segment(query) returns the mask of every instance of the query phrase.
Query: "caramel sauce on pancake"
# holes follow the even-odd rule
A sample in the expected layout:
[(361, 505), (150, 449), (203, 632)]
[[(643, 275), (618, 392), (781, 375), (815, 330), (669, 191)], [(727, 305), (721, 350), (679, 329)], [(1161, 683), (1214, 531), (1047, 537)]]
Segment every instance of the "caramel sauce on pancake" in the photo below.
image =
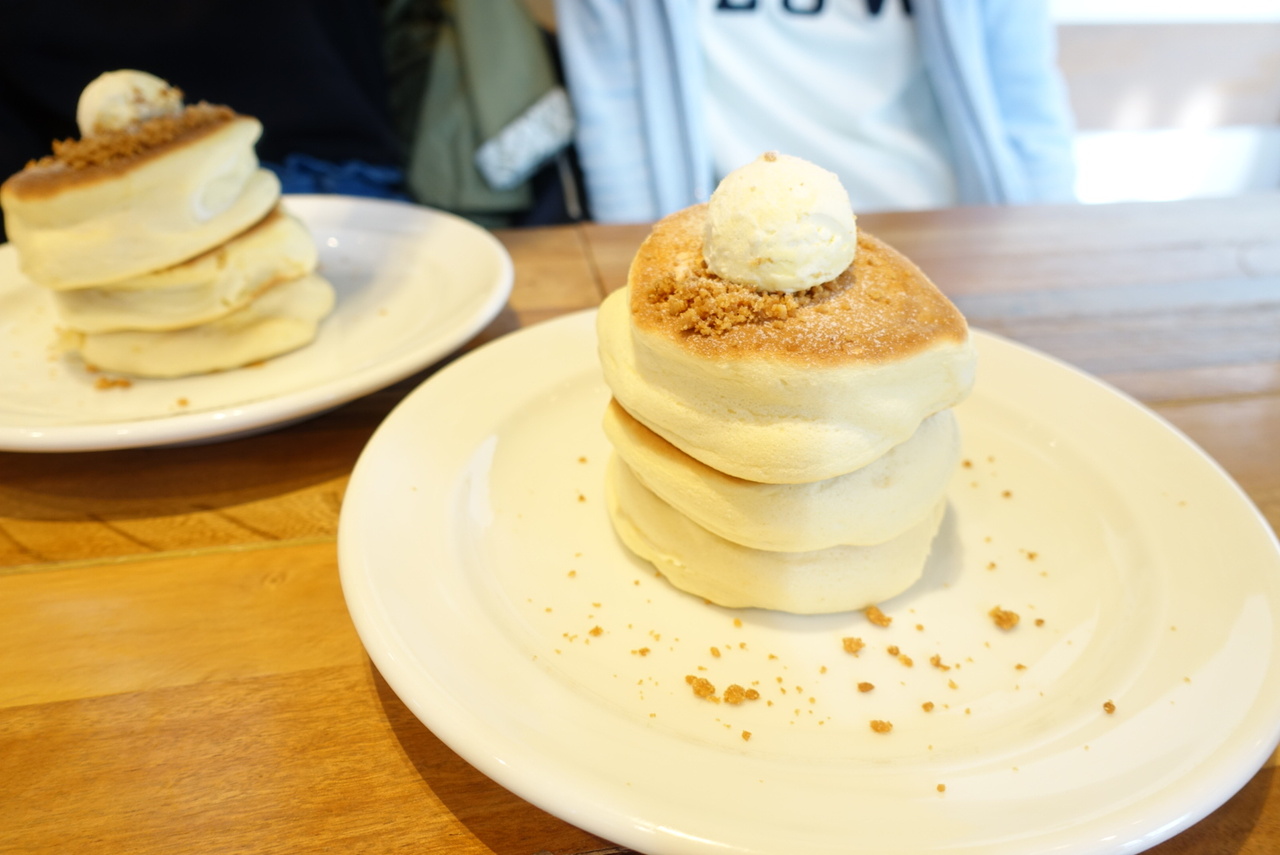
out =
[(708, 269), (702, 256), (706, 205), (696, 205), (661, 219), (637, 252), (629, 274), (632, 321), (640, 331), (667, 336), (692, 353), (714, 359), (763, 357), (821, 365), (893, 361), (947, 342), (959, 344), (967, 339), (967, 325), (961, 313), (910, 260), (883, 242), (860, 229), (855, 262), (833, 281), (795, 294), (763, 292), (719, 278)]

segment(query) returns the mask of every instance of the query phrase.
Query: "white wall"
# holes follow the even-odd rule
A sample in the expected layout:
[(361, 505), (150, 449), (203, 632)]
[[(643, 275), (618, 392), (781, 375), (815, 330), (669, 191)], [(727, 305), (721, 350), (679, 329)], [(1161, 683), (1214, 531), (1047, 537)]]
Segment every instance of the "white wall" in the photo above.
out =
[(1061, 23), (1139, 23), (1280, 21), (1280, 0), (1170, 0), (1050, 0), (1050, 6), (1055, 19)]
[[(1176, 129), (1094, 130), (1078, 133), (1076, 148), (1079, 172), (1077, 193), (1082, 202), (1093, 203), (1132, 200), (1161, 200), (1232, 195), (1280, 188), (1280, 124), (1216, 127), (1210, 122), (1188, 122)], [(1059, 25), (1087, 24), (1092, 25), (1127, 24), (1280, 22), (1280, 0), (1051, 0), (1051, 8)]]

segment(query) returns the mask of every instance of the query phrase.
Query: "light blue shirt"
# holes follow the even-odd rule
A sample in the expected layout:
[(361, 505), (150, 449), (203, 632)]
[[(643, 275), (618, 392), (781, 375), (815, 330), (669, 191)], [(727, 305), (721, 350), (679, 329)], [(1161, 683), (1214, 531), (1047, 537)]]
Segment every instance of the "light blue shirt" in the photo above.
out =
[(950, 207), (957, 200), (948, 142), (931, 84), (925, 73), (914, 19), (902, 0), (888, 0), (873, 13), (867, 0), (809, 0), (730, 6), (715, 0), (698, 0), (696, 7), (705, 73), (705, 109), (716, 180), (772, 150), (808, 160), (839, 176), (856, 212)]
[[(647, 222), (708, 198), (715, 185), (712, 158), (705, 120), (703, 62), (697, 32), (695, 0), (557, 0), (557, 33), (577, 123), (576, 141), (593, 219), (603, 222)], [(948, 139), (960, 204), (1015, 204), (1074, 201), (1073, 125), (1064, 85), (1056, 69), (1054, 30), (1045, 3), (1034, 0), (914, 0), (912, 7), (926, 74), (934, 90)]]

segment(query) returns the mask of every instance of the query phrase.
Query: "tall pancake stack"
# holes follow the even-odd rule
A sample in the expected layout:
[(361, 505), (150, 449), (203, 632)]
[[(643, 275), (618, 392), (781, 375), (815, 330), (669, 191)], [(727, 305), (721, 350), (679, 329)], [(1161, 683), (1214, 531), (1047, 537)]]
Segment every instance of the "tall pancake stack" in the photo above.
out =
[(597, 320), (601, 363), (613, 397), (605, 416), (605, 431), (615, 451), (606, 475), (609, 511), (618, 535), (633, 552), (654, 564), (675, 586), (722, 605), (818, 614), (862, 608), (898, 594), (919, 579), (944, 513), (946, 485), (959, 460), (959, 435), (951, 409), (972, 386), (976, 356), (963, 317), (915, 265), (887, 245), (857, 229), (847, 195), (834, 175), (797, 158), (769, 153), (725, 178), (708, 204), (683, 210), (658, 223), (633, 260), (627, 287), (606, 298)]
[(314, 273), (318, 255), (306, 227), (281, 208), (279, 180), (259, 165), (253, 148), (263, 129), (257, 120), (205, 102), (183, 106), (181, 91), (144, 72), (122, 71), (104, 74), (84, 89), (76, 112), (82, 139), (55, 142), (53, 155), (35, 161), (0, 185), (0, 207), (23, 274), (53, 293), (62, 323), (61, 345), (95, 368), (141, 376), (170, 377), (238, 367), (295, 349), (313, 340), (319, 323), (335, 305), (332, 286)]

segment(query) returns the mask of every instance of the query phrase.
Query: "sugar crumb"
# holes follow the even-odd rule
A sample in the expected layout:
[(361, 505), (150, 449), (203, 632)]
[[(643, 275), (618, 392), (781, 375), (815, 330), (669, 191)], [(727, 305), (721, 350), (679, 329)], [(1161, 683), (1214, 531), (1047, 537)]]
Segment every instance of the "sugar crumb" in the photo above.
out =
[(988, 614), (993, 620), (996, 626), (1003, 630), (1011, 630), (1018, 625), (1020, 618), (1018, 614), (1012, 611), (1004, 609), (997, 605), (990, 610)]
[(888, 627), (892, 622), (892, 617), (885, 615), (878, 606), (870, 605), (863, 611), (869, 621), (873, 624), (882, 627)]

